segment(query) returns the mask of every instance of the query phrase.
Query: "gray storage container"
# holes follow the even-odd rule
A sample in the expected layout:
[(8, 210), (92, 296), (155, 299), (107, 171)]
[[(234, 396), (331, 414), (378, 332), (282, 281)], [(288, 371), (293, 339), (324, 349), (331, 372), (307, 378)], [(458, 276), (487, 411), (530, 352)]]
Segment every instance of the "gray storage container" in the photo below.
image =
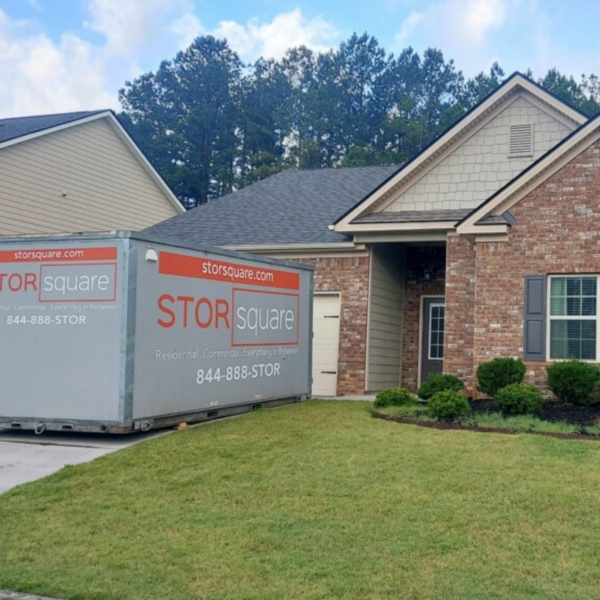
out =
[(192, 248), (135, 233), (120, 233), (8, 238), (0, 240), (0, 428), (125, 432), (211, 418), (309, 397), (311, 391), (312, 267), (213, 248)]

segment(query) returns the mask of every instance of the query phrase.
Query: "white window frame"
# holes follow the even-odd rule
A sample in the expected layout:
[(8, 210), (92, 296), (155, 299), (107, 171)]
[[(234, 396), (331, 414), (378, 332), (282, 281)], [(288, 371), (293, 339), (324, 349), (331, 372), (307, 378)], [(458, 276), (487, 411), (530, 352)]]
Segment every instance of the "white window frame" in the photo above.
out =
[[(587, 320), (596, 322), (596, 359), (577, 359), (590, 363), (596, 363), (600, 362), (600, 316), (599, 312), (600, 290), (600, 275), (589, 273), (569, 273), (567, 274), (561, 274), (549, 275), (547, 278), (546, 303), (546, 341), (547, 339), (546, 357), (548, 362), (559, 362), (569, 360), (569, 358), (551, 358), (551, 339), (550, 334), (552, 321), (566, 321), (570, 320), (575, 321)], [(596, 278), (596, 316), (585, 315), (577, 316), (561, 315), (551, 316), (551, 283), (553, 279), (566, 279), (569, 278)]]
[[(431, 336), (432, 332), (431, 325), (433, 317), (432, 315), (434, 307), (444, 307), (444, 341), (445, 339), (445, 302), (443, 303), (432, 303), (429, 308), (428, 323), (428, 329), (429, 335), (427, 341), (427, 348), (428, 360), (444, 360), (444, 356), (440, 357), (431, 357)], [(444, 344), (442, 344), (442, 355), (444, 352)], [(437, 345), (439, 346), (439, 342)]]

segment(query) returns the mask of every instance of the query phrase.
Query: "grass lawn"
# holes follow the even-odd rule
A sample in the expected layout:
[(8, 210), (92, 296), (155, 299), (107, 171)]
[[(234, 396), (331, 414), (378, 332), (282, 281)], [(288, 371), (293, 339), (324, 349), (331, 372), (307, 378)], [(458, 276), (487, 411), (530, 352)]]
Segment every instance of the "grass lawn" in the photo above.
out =
[(71, 599), (92, 600), (189, 600), (198, 598), (232, 600), (345, 599), (597, 599), (600, 593), (600, 443), (530, 436), (432, 430), (370, 418), (366, 403), (313, 402), (266, 410), (168, 435), (78, 466), (68, 467), (46, 480), (28, 484), (0, 496), (0, 587)]

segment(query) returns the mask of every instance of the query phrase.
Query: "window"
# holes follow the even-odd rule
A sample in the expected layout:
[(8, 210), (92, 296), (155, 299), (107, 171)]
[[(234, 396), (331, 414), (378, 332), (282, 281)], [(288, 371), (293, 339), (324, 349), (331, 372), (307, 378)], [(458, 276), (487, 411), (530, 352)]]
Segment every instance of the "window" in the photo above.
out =
[(550, 276), (549, 281), (549, 325), (548, 338), (550, 342), (549, 353), (549, 359), (566, 359), (575, 358), (595, 361), (598, 354), (597, 344), (598, 340), (597, 331), (597, 298), (598, 276)]
[(430, 306), (429, 333), (429, 359), (443, 359), (444, 343), (445, 305), (439, 304), (433, 304)]

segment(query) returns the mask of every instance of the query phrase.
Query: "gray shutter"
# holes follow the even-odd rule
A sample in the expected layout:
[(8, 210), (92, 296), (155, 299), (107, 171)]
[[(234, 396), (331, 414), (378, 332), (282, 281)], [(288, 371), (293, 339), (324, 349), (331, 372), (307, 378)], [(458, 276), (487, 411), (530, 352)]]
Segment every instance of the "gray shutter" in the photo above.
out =
[(546, 356), (545, 346), (546, 330), (546, 276), (541, 275), (525, 276), (525, 296), (524, 319), (524, 360), (531, 361), (546, 361)]

